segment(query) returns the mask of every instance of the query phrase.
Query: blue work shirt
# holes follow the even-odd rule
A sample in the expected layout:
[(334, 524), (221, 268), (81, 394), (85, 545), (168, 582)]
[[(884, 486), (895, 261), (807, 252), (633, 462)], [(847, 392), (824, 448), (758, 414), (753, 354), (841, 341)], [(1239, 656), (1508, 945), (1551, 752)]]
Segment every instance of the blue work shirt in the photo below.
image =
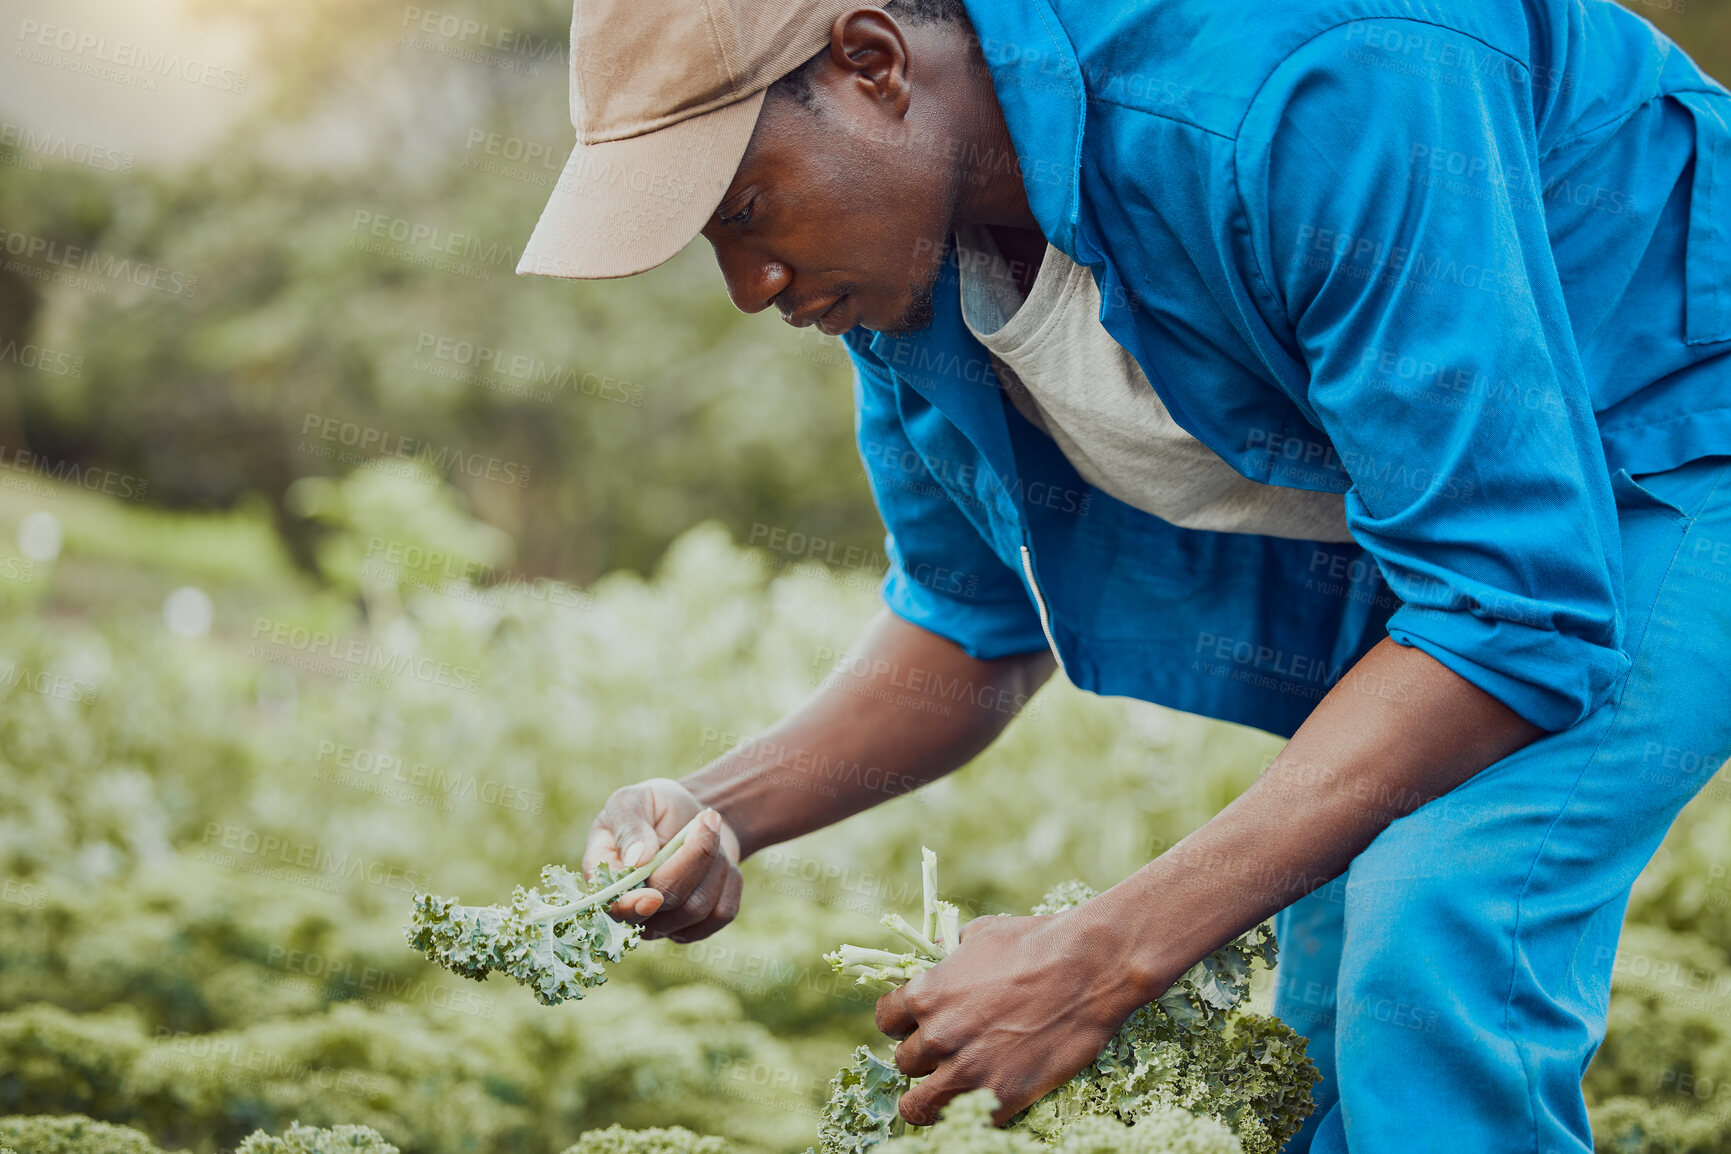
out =
[(1341, 673), (1384, 635), (1422, 650), (1547, 731), (1568, 728), (1610, 697), (1624, 672), (1621, 561), (1611, 474), (1656, 472), (1731, 448), (1731, 97), (1649, 24), (1608, 0), (1457, 0), (1450, 4), (1279, 1), (1249, 11), (1210, 0), (966, 0), (1035, 216), (1049, 241), (1096, 276), (1106, 330), (1134, 356), (1176, 421), (1246, 477), (1271, 484), (1342, 493), (1355, 546), (1179, 529), (1087, 485), (1051, 443), (1006, 403), (987, 355), (962, 323), (953, 258), (939, 282), (932, 327), (909, 335), (850, 332), (860, 449), (888, 534), (884, 598), (892, 610), (984, 659), (1052, 646), (1074, 683), (1290, 735)]

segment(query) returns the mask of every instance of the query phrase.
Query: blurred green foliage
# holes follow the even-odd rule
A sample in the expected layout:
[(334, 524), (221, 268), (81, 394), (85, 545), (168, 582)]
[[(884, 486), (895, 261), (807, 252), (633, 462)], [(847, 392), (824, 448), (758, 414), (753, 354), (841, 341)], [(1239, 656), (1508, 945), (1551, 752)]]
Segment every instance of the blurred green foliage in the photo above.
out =
[(0, 1149), (16, 1150), (16, 1154), (163, 1154), (145, 1135), (131, 1128), (104, 1123), (79, 1115), (64, 1116), (27, 1116), (0, 1118)]
[[(0, 357), (0, 446), (24, 446), (53, 460), (95, 463), (148, 482), (150, 500), (176, 507), (229, 507), (252, 492), (279, 508), (297, 477), (339, 474), (378, 453), (425, 450), (489, 522), (517, 538), (525, 571), (585, 581), (616, 567), (649, 568), (672, 537), (698, 520), (719, 519), (745, 538), (754, 524), (774, 525), (856, 545), (875, 546), (879, 530), (852, 446), (850, 375), (839, 343), (734, 311), (702, 242), (659, 271), (623, 282), (580, 283), (514, 276), (514, 265), (570, 146), (563, 54), (570, 4), (520, 1), (487, 5), (488, 27), (511, 27), (527, 50), (485, 50), (469, 39), (417, 34), (402, 4), (369, 0), (285, 13), (269, 5), (219, 5), (224, 19), (255, 23), (275, 96), (207, 159), (182, 171), (116, 174), (0, 163), (0, 221), (8, 231), (162, 271), (156, 289), (105, 276), (39, 279), (58, 265), (42, 255), (0, 272), (0, 343), (17, 338), (79, 359), (77, 374), (40, 370)], [(300, 157), (333, 136), (355, 139), (347, 160), (307, 164)], [(285, 516), (278, 523), (303, 561), (317, 547), (308, 523)]]
[[(1278, 743), (1266, 736), (1058, 687), (1045, 690), (1007, 740), (961, 776), (750, 862), (744, 916), (722, 936), (686, 947), (658, 941), (634, 953), (582, 1004), (548, 1010), (517, 986), (467, 983), (424, 964), (400, 936), (414, 888), (498, 894), (546, 862), (575, 859), (592, 814), (614, 787), (652, 774), (685, 772), (772, 719), (807, 694), (873, 607), (873, 595), (816, 566), (787, 572), (708, 525), (681, 537), (652, 583), (619, 573), (586, 590), (484, 589), (451, 577), (337, 595), (257, 547), (264, 509), (211, 522), (254, 566), (197, 578), (216, 609), (207, 635), (176, 636), (155, 605), (58, 591), (63, 576), (159, 573), (165, 591), (185, 582), (173, 552), (194, 530), (93, 542), (86, 519), (165, 516), (74, 493), (46, 497), (0, 488), (0, 541), (45, 506), (64, 524), (62, 555), (39, 565), (28, 583), (44, 612), (0, 619), (6, 686), (0, 710), (0, 1109), (83, 1114), (144, 1129), (160, 1144), (205, 1152), (290, 1123), (370, 1125), (408, 1152), (555, 1151), (598, 1126), (684, 1126), (752, 1150), (798, 1150), (811, 1143), (830, 1074), (871, 1037), (870, 1004), (820, 959), (836, 942), (872, 933), (883, 910), (905, 905), (923, 842), (956, 847), (947, 885), (981, 912), (1028, 907), (1051, 879), (1114, 880), (1197, 824), (1252, 778)], [(448, 488), (362, 471), (317, 503), (352, 550), (388, 523), (487, 541)], [(348, 645), (477, 671), (474, 691), (413, 672), (382, 674)], [(1079, 792), (1053, 764), (1088, 764), (1089, 789)], [(339, 639), (323, 646), (293, 640), (300, 627)]]
[[(749, 861), (743, 916), (718, 937), (689, 945), (652, 942), (615, 967), (610, 982), (580, 1003), (549, 1009), (517, 986), (464, 982), (426, 964), (400, 937), (414, 888), (498, 894), (545, 862), (575, 859), (591, 816), (613, 787), (650, 775), (684, 773), (770, 721), (809, 691), (873, 608), (872, 594), (815, 565), (787, 571), (708, 525), (680, 537), (653, 580), (614, 574), (587, 590), (503, 589), (407, 572), (355, 595), (333, 592), (260, 544), (269, 511), (179, 518), (176, 530), (93, 535), (90, 524), (174, 517), (78, 492), (22, 493), (0, 486), (0, 542), (12, 539), (25, 516), (48, 512), (63, 524), (61, 555), (0, 586), (41, 609), (0, 620), (0, 1112), (79, 1114), (144, 1130), (158, 1146), (207, 1153), (292, 1124), (370, 1126), (409, 1154), (548, 1154), (601, 1127), (687, 1127), (747, 1152), (796, 1151), (812, 1142), (831, 1073), (874, 1035), (870, 1003), (820, 960), (823, 950), (877, 931), (877, 915), (915, 902), (921, 844), (945, 847), (945, 891), (971, 904), (964, 916), (1028, 908), (1050, 882), (1075, 877), (1106, 886), (1188, 833), (1250, 783), (1281, 743), (1263, 734), (1052, 684), (972, 766), (919, 792)], [(1731, 1080), (1731, 786), (1719, 774), (1686, 811), (1632, 898), (1607, 1041), (1586, 1077), (1603, 1152), (1702, 1154), (1731, 1144), (1723, 1087)], [(455, 542), (491, 541), (451, 489), (362, 471), (317, 502), (346, 557), (389, 519)], [(181, 636), (138, 589), (173, 590), (195, 580), (214, 606), (209, 632)], [(192, 539), (235, 559), (220, 569), (177, 551)], [(474, 687), (441, 683), (427, 668), (474, 669)], [(386, 673), (399, 653), (435, 664)]]
[[(257, 0), (198, 0), (198, 7), (254, 31), (270, 97), (205, 159), (180, 171), (126, 174), (0, 163), (0, 223), (13, 232), (162, 270), (161, 289), (95, 276), (96, 289), (39, 278), (50, 262), (0, 270), (0, 341), (29, 341), (80, 360), (76, 376), (0, 359), (0, 447), (26, 446), (56, 462), (95, 464), (147, 482), (150, 500), (174, 507), (228, 508), (253, 493), (279, 510), (297, 477), (339, 474), (380, 451), (424, 450), (486, 520), (517, 540), (523, 571), (584, 582), (619, 566), (647, 570), (677, 533), (705, 518), (719, 520), (743, 540), (767, 525), (872, 549), (879, 533), (851, 442), (849, 370), (838, 342), (733, 311), (701, 241), (661, 270), (624, 281), (579, 283), (516, 277), (512, 270), (571, 142), (562, 54), (570, 10), (566, 0), (499, 0), (473, 12), (441, 5), (441, 11), (512, 31), (511, 49), (486, 48), (477, 37), (428, 34), (397, 0), (324, 0), (289, 11)], [(1630, 1), (1721, 75), (1731, 75), (1731, 0)], [(277, 519), (295, 557), (310, 565), (319, 530), (286, 514)]]
[[(24, 1115), (0, 1118), (0, 1150), (10, 1154), (165, 1154), (143, 1133), (135, 1128), (96, 1121), (81, 1114), (63, 1115)], [(242, 1141), (235, 1154), (400, 1154), (398, 1148), (384, 1141), (380, 1134), (366, 1127), (345, 1125), (323, 1129), (294, 1123), (280, 1136), (257, 1131)]]

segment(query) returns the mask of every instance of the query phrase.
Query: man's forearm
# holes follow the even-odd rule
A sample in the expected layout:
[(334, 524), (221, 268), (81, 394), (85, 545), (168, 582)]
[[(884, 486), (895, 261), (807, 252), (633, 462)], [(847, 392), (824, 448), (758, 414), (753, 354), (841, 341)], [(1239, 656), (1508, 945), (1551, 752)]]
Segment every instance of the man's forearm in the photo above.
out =
[(1543, 735), (1540, 730), (1421, 651), (1384, 640), (1333, 689), (1255, 784), (1206, 825), (1098, 899), (1092, 912), (1104, 933), (1116, 933), (1127, 965), (1153, 997), (1198, 959), (1341, 873), (1392, 821), (1462, 784), (1481, 770)]
[(845, 659), (806, 701), (772, 728), (683, 780), (692, 793), (721, 812), (740, 840), (742, 858), (765, 847), (821, 828), (935, 779), (964, 764), (991, 743), (1052, 672), (1054, 661), (1045, 651), (991, 661), (976, 660), (954, 644), (885, 611), (869, 625)]

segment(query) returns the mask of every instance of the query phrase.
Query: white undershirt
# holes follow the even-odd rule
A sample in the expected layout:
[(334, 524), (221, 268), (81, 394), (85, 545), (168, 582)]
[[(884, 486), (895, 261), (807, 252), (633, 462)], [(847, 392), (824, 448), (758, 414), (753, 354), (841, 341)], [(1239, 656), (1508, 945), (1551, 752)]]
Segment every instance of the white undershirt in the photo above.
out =
[(1262, 484), (1243, 476), (1175, 422), (1133, 357), (1109, 335), (1099, 320), (1101, 297), (1091, 273), (1049, 244), (1026, 302), (1010, 268), (986, 229), (964, 226), (956, 230), (963, 317), (971, 332), (991, 352), (1000, 380), (1021, 413), (1053, 439), (1083, 479), (1117, 499), (1181, 527), (1324, 541), (1349, 541), (1341, 495)]

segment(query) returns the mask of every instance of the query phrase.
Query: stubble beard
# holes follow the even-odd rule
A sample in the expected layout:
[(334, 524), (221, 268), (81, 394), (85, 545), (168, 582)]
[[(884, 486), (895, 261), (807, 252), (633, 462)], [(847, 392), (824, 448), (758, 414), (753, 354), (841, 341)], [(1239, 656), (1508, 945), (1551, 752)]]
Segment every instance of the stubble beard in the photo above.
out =
[(930, 327), (935, 319), (935, 293), (937, 284), (948, 261), (954, 242), (954, 227), (960, 202), (965, 175), (962, 166), (958, 165), (952, 175), (943, 227), (941, 231), (943, 242), (924, 281), (909, 283), (909, 303), (888, 331), (888, 336), (897, 337), (922, 331)]

